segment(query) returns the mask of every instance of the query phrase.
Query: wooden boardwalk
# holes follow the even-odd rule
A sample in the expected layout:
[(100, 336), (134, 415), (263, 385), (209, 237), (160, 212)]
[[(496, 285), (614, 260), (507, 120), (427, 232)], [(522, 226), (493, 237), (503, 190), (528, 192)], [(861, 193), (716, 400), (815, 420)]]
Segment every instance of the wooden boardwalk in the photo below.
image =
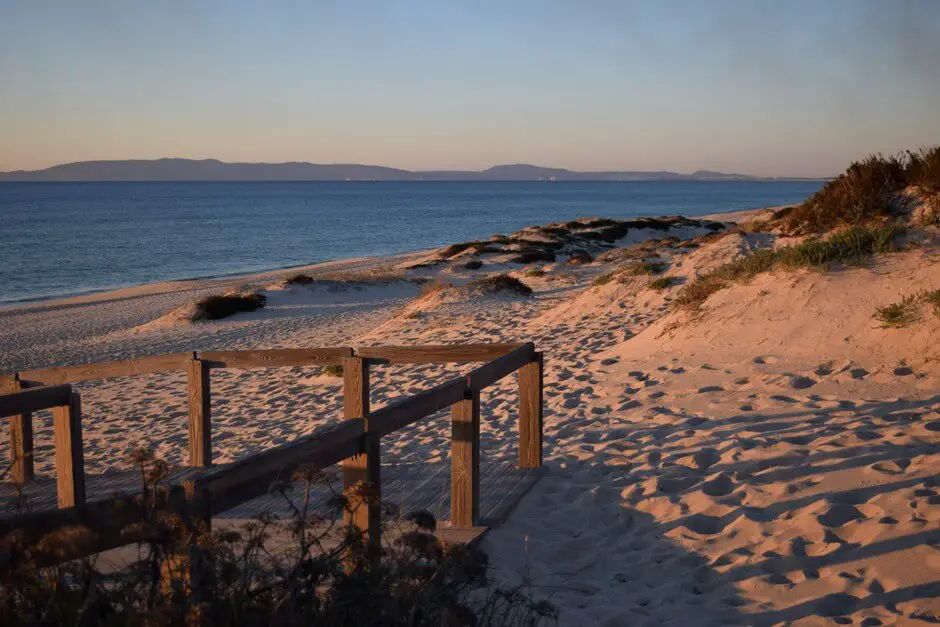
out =
[[(275, 494), (271, 489), (300, 469), (316, 471), (340, 465), (342, 482), (318, 485), (312, 499), (314, 511), (328, 518), (330, 498), (342, 491), (348, 503), (342, 520), (363, 531), (370, 556), (378, 556), (385, 516), (392, 509), (399, 518), (419, 509), (431, 512), (441, 523), (444, 539), (473, 542), (489, 527), (500, 522), (541, 475), (543, 416), (543, 357), (531, 343), (416, 346), (343, 347), (182, 353), (118, 362), (70, 366), (0, 375), (0, 410), (0, 417), (9, 420), (12, 483), (0, 484), (0, 540), (40, 547), (82, 533), (88, 542), (63, 544), (51, 559), (61, 560), (135, 543), (142, 515), (178, 516), (187, 523), (250, 520), (263, 512), (282, 516), (290, 510), (288, 499), (302, 498), (298, 484)], [(138, 471), (85, 474), (81, 397), (69, 384), (89, 380), (172, 371), (186, 372), (189, 404), (189, 465), (169, 472), (166, 489), (144, 500)], [(344, 420), (292, 442), (225, 464), (212, 463), (211, 371), (228, 368), (320, 367), (329, 365), (342, 367)], [(518, 460), (480, 459), (481, 391), (515, 372), (518, 380)], [(435, 364), (485, 362), (462, 376), (376, 409), (370, 405), (369, 369), (392, 364)], [(396, 463), (381, 459), (381, 438), (446, 409), (451, 409), (451, 452), (447, 462)], [(55, 478), (35, 477), (32, 412), (52, 409), (55, 459)]]

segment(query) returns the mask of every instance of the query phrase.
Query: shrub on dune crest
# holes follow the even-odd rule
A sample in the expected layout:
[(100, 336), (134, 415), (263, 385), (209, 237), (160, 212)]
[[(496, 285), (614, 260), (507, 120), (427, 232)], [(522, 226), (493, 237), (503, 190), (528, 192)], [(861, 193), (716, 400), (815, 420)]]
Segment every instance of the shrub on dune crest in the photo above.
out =
[(313, 277), (302, 273), (288, 277), (284, 282), (287, 285), (311, 285), (314, 281)]

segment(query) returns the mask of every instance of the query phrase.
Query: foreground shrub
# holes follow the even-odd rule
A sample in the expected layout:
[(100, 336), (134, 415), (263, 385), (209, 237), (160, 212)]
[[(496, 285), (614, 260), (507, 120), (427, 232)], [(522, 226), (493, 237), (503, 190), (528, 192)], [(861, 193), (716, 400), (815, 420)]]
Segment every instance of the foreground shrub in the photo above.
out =
[(241, 312), (252, 312), (265, 306), (266, 296), (260, 293), (251, 293), (249, 294), (231, 294), (210, 296), (197, 302), (191, 320), (193, 321), (222, 319)]
[(518, 279), (507, 274), (501, 274), (499, 275), (494, 275), (474, 280), (468, 283), (468, 287), (490, 293), (507, 292), (511, 292), (523, 295), (528, 295), (532, 293), (532, 289), (523, 282)]
[(931, 148), (923, 148), (915, 152), (908, 151), (908, 163), (906, 169), (906, 177), (909, 184), (917, 186), (929, 193), (936, 194), (940, 193), (940, 146), (935, 146)]
[[(32, 566), (35, 553), (17, 554), (17, 547), (6, 546), (0, 578), (0, 624), (7, 626), (33, 625), (130, 626), (167, 627), (179, 625), (219, 626), (310, 625), (341, 627), (356, 625), (434, 627), (445, 626), (540, 625), (557, 622), (559, 612), (549, 603), (532, 599), (523, 588), (490, 587), (487, 580), (488, 559), (483, 551), (458, 544), (445, 544), (435, 534), (437, 522), (431, 513), (420, 510), (402, 518), (389, 509), (383, 524), (387, 540), (380, 558), (371, 560), (360, 532), (339, 522), (341, 512), (349, 513), (349, 504), (333, 487), (334, 479), (325, 473), (299, 470), (284, 483), (271, 486), (271, 496), (283, 500), (291, 514), (281, 520), (264, 513), (248, 524), (213, 532), (192, 526), (173, 516), (160, 518), (152, 504), (169, 491), (167, 465), (144, 448), (132, 454), (142, 482), (141, 519), (128, 527), (145, 530), (147, 539), (128, 563), (99, 569), (94, 559), (82, 559), (46, 568)], [(332, 512), (313, 511), (310, 504), (323, 489), (336, 495)], [(300, 487), (295, 497), (288, 487)]]
[(324, 375), (334, 377), (342, 377), (344, 373), (343, 366), (338, 364), (332, 364), (323, 367), (322, 371)]

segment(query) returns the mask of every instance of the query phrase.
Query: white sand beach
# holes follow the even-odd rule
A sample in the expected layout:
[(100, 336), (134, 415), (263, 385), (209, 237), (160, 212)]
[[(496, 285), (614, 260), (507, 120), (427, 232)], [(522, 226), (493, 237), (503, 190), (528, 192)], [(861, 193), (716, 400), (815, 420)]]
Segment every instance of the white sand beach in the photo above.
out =
[[(911, 234), (903, 251), (878, 256), (862, 267), (774, 270), (715, 292), (695, 311), (672, 305), (681, 287), (728, 260), (785, 242), (772, 233), (720, 228), (697, 220), (630, 228), (614, 241), (582, 239), (555, 249), (555, 261), (518, 263), (519, 242), (491, 242), (443, 257), (438, 250), (380, 259), (359, 259), (248, 277), (163, 284), (0, 310), (0, 372), (194, 350), (530, 341), (545, 354), (545, 474), (509, 519), (484, 539), (495, 581), (526, 588), (558, 605), (562, 625), (912, 625), (940, 623), (940, 317), (925, 303), (903, 328), (883, 328), (873, 311), (907, 296), (940, 289), (940, 237), (936, 225)], [(311, 367), (252, 371), (225, 371), (213, 376), (213, 447), (222, 462), (289, 441), (341, 417), (340, 380)], [(181, 463), (186, 441), (186, 385), (175, 373), (78, 384), (83, 400), (86, 469), (90, 474), (125, 465), (125, 453), (144, 441), (171, 463)], [(515, 389), (505, 380), (482, 400), (482, 456), (513, 460), (516, 446)], [(386, 437), (384, 458), (398, 461), (439, 460), (449, 456), (450, 428), (447, 414)], [(265, 290), (266, 307), (217, 321), (187, 322), (172, 312), (201, 297), (242, 286)], [(426, 388), (462, 367), (398, 366), (374, 369), (373, 406)], [(487, 292), (467, 286), (474, 278), (505, 272), (531, 286), (532, 295)], [(37, 415), (37, 472), (51, 472), (51, 426), (47, 416)], [(283, 279), (302, 271), (315, 279), (311, 285), (283, 285)], [(766, 211), (713, 217), (744, 222), (771, 213)], [(513, 234), (519, 239), (550, 240), (544, 229)], [(631, 270), (639, 262), (663, 264), (650, 275)], [(575, 249), (589, 253), (591, 261), (568, 263)], [(659, 276), (675, 278), (658, 291), (648, 285)], [(603, 232), (601, 225), (574, 232)]]

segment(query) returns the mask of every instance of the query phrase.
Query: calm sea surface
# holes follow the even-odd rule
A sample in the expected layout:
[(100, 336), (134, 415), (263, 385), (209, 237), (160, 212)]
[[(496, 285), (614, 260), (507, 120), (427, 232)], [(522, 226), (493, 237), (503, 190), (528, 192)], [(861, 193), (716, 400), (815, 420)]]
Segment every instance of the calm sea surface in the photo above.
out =
[(625, 182), (613, 183), (373, 182), (161, 183), (0, 183), (0, 302), (28, 301), (170, 280), (246, 273), (344, 258), (405, 252), (509, 232), (525, 226), (585, 216), (621, 217), (677, 214), (694, 215), (791, 203), (806, 198), (822, 185), (815, 182)]

